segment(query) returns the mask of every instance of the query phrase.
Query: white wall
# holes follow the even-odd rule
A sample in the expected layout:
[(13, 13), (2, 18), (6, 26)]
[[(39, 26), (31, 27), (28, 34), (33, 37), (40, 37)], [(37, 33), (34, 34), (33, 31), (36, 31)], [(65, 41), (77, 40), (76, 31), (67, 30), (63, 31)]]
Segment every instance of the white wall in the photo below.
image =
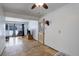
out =
[(69, 4), (57, 10), (46, 15), (40, 19), (41, 21), (44, 17), (45, 19), (50, 21), (50, 26), (47, 26), (45, 29), (45, 44), (57, 50), (65, 53), (69, 55), (79, 55), (79, 45), (78, 47), (79, 43), (79, 4)]
[(26, 36), (27, 34), (28, 22), (25, 24), (24, 25), (24, 30)]
[(33, 34), (34, 39), (38, 40), (38, 21), (29, 21), (28, 26), (29, 30), (31, 30)]
[(4, 24), (5, 22), (3, 14), (3, 10), (1, 6), (1, 3), (0, 6), (0, 56), (5, 46), (5, 38), (4, 34), (5, 36), (4, 32), (5, 30), (4, 31), (5, 27)]

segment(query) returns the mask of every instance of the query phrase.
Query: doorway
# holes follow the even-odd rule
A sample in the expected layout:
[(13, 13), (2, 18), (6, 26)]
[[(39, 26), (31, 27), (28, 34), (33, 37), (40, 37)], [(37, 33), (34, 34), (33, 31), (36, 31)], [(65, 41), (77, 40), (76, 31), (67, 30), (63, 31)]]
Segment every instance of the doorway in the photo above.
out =
[(39, 38), (39, 42), (42, 42), (40, 43), (45, 44), (45, 22), (44, 24), (45, 20), (44, 18), (40, 23), (39, 21), (39, 32), (38, 36)]

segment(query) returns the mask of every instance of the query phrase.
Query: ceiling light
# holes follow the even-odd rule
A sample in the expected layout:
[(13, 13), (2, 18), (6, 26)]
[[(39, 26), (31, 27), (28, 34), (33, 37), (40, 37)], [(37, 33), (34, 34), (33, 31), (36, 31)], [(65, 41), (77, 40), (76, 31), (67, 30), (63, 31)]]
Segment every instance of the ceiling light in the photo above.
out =
[(34, 4), (38, 7), (42, 7), (44, 3), (36, 3)]
[(32, 9), (34, 9), (36, 7), (43, 7), (44, 9), (48, 9), (48, 5), (45, 3), (34, 3), (31, 8)]

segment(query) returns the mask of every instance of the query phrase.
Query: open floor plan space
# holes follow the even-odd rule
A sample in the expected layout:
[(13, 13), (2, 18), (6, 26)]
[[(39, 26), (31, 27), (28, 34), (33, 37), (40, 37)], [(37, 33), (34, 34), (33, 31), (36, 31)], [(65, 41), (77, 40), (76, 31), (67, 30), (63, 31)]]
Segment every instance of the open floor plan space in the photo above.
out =
[(0, 3), (0, 56), (79, 56), (79, 45), (78, 47), (79, 43), (79, 3)]
[(55, 55), (57, 51), (46, 46), (35, 40), (29, 40), (25, 37), (21, 38), (23, 37), (10, 37), (9, 40), (10, 41), (6, 43), (6, 47), (3, 52), (2, 55), (5, 56), (51, 56)]

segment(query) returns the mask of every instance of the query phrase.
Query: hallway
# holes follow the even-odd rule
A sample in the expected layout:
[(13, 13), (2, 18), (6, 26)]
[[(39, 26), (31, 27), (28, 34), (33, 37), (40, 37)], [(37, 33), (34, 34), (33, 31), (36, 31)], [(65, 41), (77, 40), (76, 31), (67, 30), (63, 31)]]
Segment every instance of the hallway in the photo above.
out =
[(34, 40), (27, 40), (27, 37), (21, 38), (23, 37), (10, 37), (9, 42), (6, 43), (6, 47), (3, 52), (2, 55), (5, 56), (50, 56), (54, 55), (57, 51), (55, 51), (55, 50), (41, 44), (42, 43), (38, 43), (38, 41)]

